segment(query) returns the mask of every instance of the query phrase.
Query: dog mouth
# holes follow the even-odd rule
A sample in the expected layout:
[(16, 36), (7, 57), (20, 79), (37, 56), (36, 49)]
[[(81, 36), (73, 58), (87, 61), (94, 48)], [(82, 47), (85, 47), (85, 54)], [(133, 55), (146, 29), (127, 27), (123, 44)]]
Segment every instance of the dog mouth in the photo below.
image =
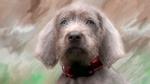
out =
[(68, 57), (66, 58), (72, 62), (80, 61), (84, 58), (86, 58), (87, 54), (87, 53), (85, 49), (81, 47), (70, 47), (66, 50), (65, 55), (66, 56)]
[(70, 54), (80, 54), (85, 53), (85, 49), (81, 48), (82, 47), (73, 46), (71, 47), (69, 47), (66, 52)]

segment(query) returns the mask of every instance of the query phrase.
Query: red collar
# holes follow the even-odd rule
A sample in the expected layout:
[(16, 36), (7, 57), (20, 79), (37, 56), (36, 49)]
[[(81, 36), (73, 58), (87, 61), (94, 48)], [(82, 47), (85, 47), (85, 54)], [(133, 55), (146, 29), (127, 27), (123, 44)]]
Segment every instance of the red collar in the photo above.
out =
[(62, 69), (65, 76), (71, 78), (75, 78), (83, 76), (89, 76), (95, 73), (95, 72), (103, 67), (103, 65), (99, 58), (99, 56), (96, 57), (90, 62), (89, 66), (88, 66), (85, 68), (80, 67), (79, 69), (79, 67), (75, 68), (77, 70), (72, 69), (72, 67), (70, 66), (62, 66)]

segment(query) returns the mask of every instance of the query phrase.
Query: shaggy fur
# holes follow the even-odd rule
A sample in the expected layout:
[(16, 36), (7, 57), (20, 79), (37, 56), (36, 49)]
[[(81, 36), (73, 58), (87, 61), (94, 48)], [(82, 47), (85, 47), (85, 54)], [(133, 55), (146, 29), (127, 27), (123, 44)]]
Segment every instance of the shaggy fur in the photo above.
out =
[[(96, 56), (99, 56), (99, 58), (102, 62), (104, 66), (103, 68), (95, 72), (92, 76), (84, 77), (79, 77), (75, 79), (66, 77), (65, 77), (63, 73), (58, 81), (58, 84), (127, 84), (125, 80), (118, 74), (111, 69), (111, 65), (124, 55), (124, 51), (122, 43), (120, 36), (118, 32), (104, 14), (100, 11), (94, 7), (81, 3), (74, 3), (72, 4), (67, 6), (59, 10), (56, 15), (41, 32), (39, 36), (39, 38), (36, 50), (37, 57), (42, 60), (43, 64), (47, 67), (51, 67), (55, 66), (59, 59), (62, 66), (63, 65), (70, 65), (76, 62), (81, 65), (85, 66), (89, 64), (90, 60)], [(71, 42), (70, 39), (69, 41), (71, 33), (79, 35), (78, 36), (79, 41), (75, 41)]]

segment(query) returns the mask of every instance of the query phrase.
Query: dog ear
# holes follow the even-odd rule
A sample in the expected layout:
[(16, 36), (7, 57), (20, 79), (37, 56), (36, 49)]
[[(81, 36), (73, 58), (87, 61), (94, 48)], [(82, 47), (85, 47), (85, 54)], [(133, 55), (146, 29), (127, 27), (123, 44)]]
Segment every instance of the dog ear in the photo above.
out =
[(42, 61), (44, 65), (48, 68), (50, 67), (50, 68), (56, 65), (56, 64), (58, 60), (58, 58), (56, 54), (56, 46), (55, 48), (56, 43), (57, 33), (54, 22), (56, 20), (52, 19), (40, 33), (38, 39), (38, 41), (35, 52), (36, 53), (36, 57)]
[(100, 24), (103, 29), (104, 29), (104, 33), (100, 48), (100, 54), (102, 55), (101, 57), (103, 62), (105, 63), (103, 64), (109, 67), (120, 58), (124, 56), (124, 49), (120, 35), (116, 28), (115, 28), (105, 15), (101, 13), (100, 16), (101, 16), (101, 20)]

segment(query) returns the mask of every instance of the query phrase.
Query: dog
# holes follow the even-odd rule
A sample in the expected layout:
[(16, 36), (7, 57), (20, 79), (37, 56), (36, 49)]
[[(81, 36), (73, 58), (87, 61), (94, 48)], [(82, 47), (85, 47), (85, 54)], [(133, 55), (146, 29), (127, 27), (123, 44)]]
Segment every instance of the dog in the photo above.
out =
[(124, 56), (124, 49), (122, 41), (119, 33), (118, 32), (109, 20), (103, 13), (103, 12), (92, 6), (88, 4), (84, 4), (79, 2), (77, 3), (73, 3), (64, 7), (59, 10), (56, 14), (49, 22), (44, 29), (40, 32), (36, 49), (36, 54), (37, 58), (41, 60), (45, 66), (49, 68), (53, 68), (58, 62), (59, 60), (63, 72), (59, 79), (58, 78), (57, 84), (128, 84), (128, 82), (118, 73), (114, 71), (111, 67), (113, 63), (114, 63), (120, 58)]

